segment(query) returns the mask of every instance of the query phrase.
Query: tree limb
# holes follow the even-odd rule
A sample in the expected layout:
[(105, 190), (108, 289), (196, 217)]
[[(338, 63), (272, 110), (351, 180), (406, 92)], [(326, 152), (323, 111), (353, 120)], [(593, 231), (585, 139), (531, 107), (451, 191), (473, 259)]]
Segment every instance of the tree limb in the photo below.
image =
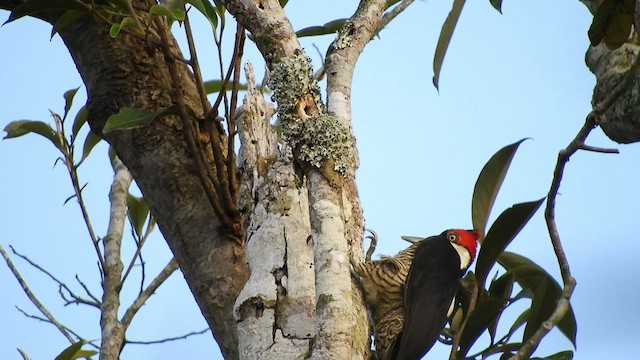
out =
[(58, 322), (42, 303), (38, 299), (28, 286), (4, 249), (0, 243), (0, 253), (5, 260), (9, 268), (18, 282), (29, 299), (36, 307), (45, 317), (47, 321), (54, 325), (72, 344), (76, 341), (70, 334), (67, 330), (65, 326)]
[(138, 296), (126, 311), (122, 318), (121, 322), (120, 322), (125, 329), (129, 326), (134, 316), (151, 295), (153, 295), (157, 289), (173, 272), (179, 268), (176, 259), (172, 258), (151, 283), (147, 287), (143, 292), (138, 295)]
[(186, 339), (192, 336), (199, 335), (203, 334), (211, 330), (208, 327), (204, 329), (199, 331), (193, 331), (183, 335), (179, 336), (166, 338), (157, 340), (147, 341), (142, 341), (126, 340), (126, 344), (145, 345), (158, 344), (163, 343), (180, 340)]
[(126, 330), (126, 326), (122, 326), (118, 321), (118, 311), (120, 307), (120, 291), (122, 287), (122, 277), (123, 265), (121, 257), (121, 246), (127, 210), (126, 210), (128, 191), (133, 177), (117, 156), (112, 159), (112, 166), (115, 173), (109, 196), (110, 206), (110, 215), (107, 232), (103, 240), (105, 260), (102, 303), (100, 323), (101, 331), (101, 340), (100, 359), (118, 359)]
[[(11, 245), (10, 248), (15, 255), (21, 258), (26, 261), (31, 265), (46, 275), (56, 283), (58, 284), (59, 288), (59, 293), (62, 298), (65, 302), (65, 306), (71, 304), (85, 304), (93, 307), (100, 308), (100, 304), (98, 301), (85, 299), (75, 294), (65, 283), (61, 281), (56, 277), (48, 271), (36, 263), (26, 256), (17, 252)], [(67, 295), (64, 294), (63, 290), (67, 292), (72, 299), (67, 298)]]
[[(604, 100), (595, 105), (593, 109), (587, 116), (584, 124), (570, 144), (559, 152), (553, 178), (547, 198), (547, 202), (545, 210), (545, 217), (552, 245), (557, 258), (563, 280), (564, 287), (556, 308), (548, 320), (543, 322), (541, 326), (510, 360), (526, 359), (530, 357), (546, 334), (563, 318), (569, 308), (569, 302), (577, 283), (571, 273), (569, 264), (561, 242), (555, 219), (555, 212), (556, 200), (565, 168), (571, 156), (581, 149), (593, 151), (593, 147), (588, 146), (584, 143), (589, 134), (598, 124), (599, 119), (602, 115), (632, 83), (640, 69), (640, 56), (636, 56), (634, 63), (625, 74), (622, 80)], [(605, 153), (617, 153), (617, 150), (606, 149)]]

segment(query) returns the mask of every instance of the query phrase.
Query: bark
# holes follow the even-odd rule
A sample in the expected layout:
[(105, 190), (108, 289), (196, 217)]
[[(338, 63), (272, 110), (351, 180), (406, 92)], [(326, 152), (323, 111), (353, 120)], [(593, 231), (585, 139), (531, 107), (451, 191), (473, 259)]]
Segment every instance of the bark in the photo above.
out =
[(296, 173), (290, 148), (285, 145), (279, 146), (277, 137), (269, 122), (275, 111), (274, 105), (265, 103), (260, 92), (256, 88), (252, 70), (250, 66), (245, 69), (249, 89), (241, 110), (239, 134), (241, 142), (239, 161), (242, 180), (241, 202), (251, 215), (245, 230), (247, 234), (247, 253), (251, 275), (236, 302), (234, 312), (238, 325), (240, 359), (282, 359), (303, 358), (309, 349), (311, 340), (314, 336), (315, 302), (313, 249), (313, 243), (309, 241), (310, 231), (307, 189), (303, 177)]
[[(193, 157), (185, 143), (181, 121), (175, 115), (164, 115), (145, 128), (110, 132), (104, 136), (134, 177), (158, 223), (160, 229), (168, 243), (199, 306), (226, 358), (238, 358), (236, 324), (233, 315), (233, 305), (249, 274), (243, 246), (229, 240), (204, 192), (196, 172)], [(89, 122), (93, 131), (100, 134), (107, 118), (123, 107), (151, 110), (175, 108), (175, 100), (170, 97), (175, 86), (182, 89), (186, 105), (193, 110), (191, 122), (203, 117), (198, 95), (192, 75), (184, 65), (179, 67), (180, 83), (175, 85), (171, 80), (165, 59), (157, 42), (122, 33), (115, 40), (108, 35), (108, 25), (96, 22), (88, 15), (73, 22), (59, 33), (72, 57), (87, 89), (88, 99)], [(36, 15), (52, 25), (60, 14), (44, 12)], [(11, 10), (20, 2), (14, 1), (2, 1), (0, 8)], [(171, 38), (172, 51), (179, 54), (175, 41)]]
[[(333, 358), (357, 359), (368, 356), (369, 332), (363, 299), (353, 283), (350, 272), (350, 258), (354, 249), (361, 254), (363, 220), (354, 178), (357, 167), (357, 156), (351, 124), (349, 90), (353, 67), (358, 55), (371, 36), (384, 9), (385, 1), (363, 2), (352, 24), (336, 42), (336, 48), (345, 49), (353, 47), (356, 51), (340, 64), (346, 67), (334, 66), (330, 70), (338, 80), (330, 90), (327, 107), (323, 103), (308, 59), (297, 41), (295, 34), (277, 0), (253, 1), (252, 0), (227, 1), (227, 8), (252, 35), (270, 70), (273, 98), (278, 104), (279, 123), (282, 128), (284, 142), (292, 148), (294, 158), (303, 171), (307, 182), (309, 198), (309, 209), (315, 269), (315, 283), (316, 335), (308, 357), (316, 359)], [(369, 28), (359, 21), (358, 16), (369, 17)], [(336, 50), (336, 56), (344, 56)], [(326, 107), (335, 112), (327, 112)]]
[[(621, 47), (614, 50), (608, 49), (604, 43), (594, 46), (590, 46), (586, 54), (586, 63), (591, 72), (595, 75), (597, 81), (593, 95), (592, 102), (594, 106), (604, 100), (620, 82), (635, 60), (640, 50), (640, 40), (635, 29), (632, 29), (628, 41)], [(640, 92), (640, 77), (637, 76), (633, 82), (604, 113), (597, 123), (611, 140), (621, 143), (631, 143), (640, 141)], [(591, 12), (595, 12), (601, 0), (588, 1), (584, 0), (585, 5), (589, 8)]]

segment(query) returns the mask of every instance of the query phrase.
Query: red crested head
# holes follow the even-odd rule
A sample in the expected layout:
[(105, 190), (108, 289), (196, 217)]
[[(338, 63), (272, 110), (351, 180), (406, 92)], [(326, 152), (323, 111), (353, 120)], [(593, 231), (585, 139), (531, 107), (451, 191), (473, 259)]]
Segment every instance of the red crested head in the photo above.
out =
[(450, 229), (443, 233), (447, 238), (451, 242), (455, 244), (463, 246), (469, 252), (470, 260), (467, 266), (471, 264), (476, 256), (477, 242), (479, 238), (479, 233), (475, 230)]

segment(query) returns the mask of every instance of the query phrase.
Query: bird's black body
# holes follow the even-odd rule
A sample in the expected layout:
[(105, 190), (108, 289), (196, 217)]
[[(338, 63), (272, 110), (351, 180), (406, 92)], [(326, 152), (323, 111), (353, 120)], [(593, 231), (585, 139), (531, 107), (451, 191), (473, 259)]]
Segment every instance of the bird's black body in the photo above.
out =
[(450, 306), (459, 286), (459, 280), (466, 269), (460, 270), (460, 257), (448, 239), (443, 234), (422, 240), (415, 250), (415, 254), (409, 272), (405, 286), (404, 306), (405, 318), (404, 326), (386, 360), (418, 360), (433, 346), (446, 322)]
[(450, 229), (438, 235), (417, 241), (412, 245), (394, 256), (382, 256), (380, 260), (361, 262), (352, 261), (354, 272), (361, 280), (374, 331), (374, 342), (378, 359), (383, 360), (417, 360), (430, 350), (444, 327), (459, 286), (459, 281), (475, 257), (479, 234), (472, 230)]

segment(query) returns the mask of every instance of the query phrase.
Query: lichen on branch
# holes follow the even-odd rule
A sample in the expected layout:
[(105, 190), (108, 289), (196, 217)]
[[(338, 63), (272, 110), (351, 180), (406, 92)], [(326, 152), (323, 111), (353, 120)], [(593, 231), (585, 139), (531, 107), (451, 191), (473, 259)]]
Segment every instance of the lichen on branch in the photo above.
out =
[(335, 117), (327, 113), (321, 99), (317, 82), (313, 75), (311, 63), (308, 57), (301, 53), (291, 57), (287, 57), (275, 63), (271, 71), (271, 78), (270, 85), (274, 92), (272, 99), (278, 104), (278, 121), (282, 129), (283, 139), (289, 143), (295, 149), (296, 159), (304, 165), (316, 168), (333, 184), (337, 185), (341, 182), (340, 177), (353, 176), (355, 170), (354, 165), (356, 161), (351, 150), (354, 146), (349, 128)]

